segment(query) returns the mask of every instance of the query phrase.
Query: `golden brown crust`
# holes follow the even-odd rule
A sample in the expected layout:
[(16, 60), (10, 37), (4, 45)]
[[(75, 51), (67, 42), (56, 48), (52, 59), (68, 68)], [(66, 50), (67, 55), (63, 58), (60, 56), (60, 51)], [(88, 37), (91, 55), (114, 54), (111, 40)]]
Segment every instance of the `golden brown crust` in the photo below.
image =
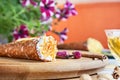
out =
[(57, 45), (58, 49), (62, 49), (73, 50), (81, 50), (88, 51), (86, 44), (81, 42), (71, 42), (73, 43), (69, 43), (61, 44)]
[(34, 59), (32, 60), (40, 60), (37, 52), (36, 45), (38, 41), (36, 37), (35, 39), (26, 40), (16, 41), (6, 44), (2, 45), (0, 45), (0, 56), (10, 57), (17, 58)]
[(82, 52), (81, 55), (82, 53), (82, 57), (92, 58), (94, 58), (92, 59), (97, 58), (102, 60), (107, 59), (107, 56), (103, 55), (105, 54), (100, 54), (90, 53)]

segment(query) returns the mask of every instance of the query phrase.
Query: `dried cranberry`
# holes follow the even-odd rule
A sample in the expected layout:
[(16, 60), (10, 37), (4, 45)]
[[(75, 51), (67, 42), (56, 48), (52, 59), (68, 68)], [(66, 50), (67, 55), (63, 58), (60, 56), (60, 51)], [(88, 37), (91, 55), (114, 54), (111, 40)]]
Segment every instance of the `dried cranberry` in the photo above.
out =
[(81, 58), (82, 55), (81, 54), (79, 51), (76, 51), (72, 53), (74, 58), (74, 59), (78, 59)]
[(57, 53), (56, 57), (59, 58), (65, 59), (68, 58), (68, 55), (66, 51), (61, 51), (57, 52)]

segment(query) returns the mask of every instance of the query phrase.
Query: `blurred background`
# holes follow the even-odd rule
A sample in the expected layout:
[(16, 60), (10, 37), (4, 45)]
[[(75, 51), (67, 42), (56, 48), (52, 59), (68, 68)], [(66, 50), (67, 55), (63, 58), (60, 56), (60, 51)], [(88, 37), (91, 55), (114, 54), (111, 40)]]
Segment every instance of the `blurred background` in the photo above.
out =
[[(77, 15), (69, 17), (70, 18), (65, 21), (61, 21), (56, 25), (51, 25), (53, 30), (57, 30), (59, 32), (63, 30), (64, 33), (64, 30), (62, 29), (68, 28), (68, 30), (69, 30), (67, 34), (68, 38), (66, 39), (66, 36), (62, 36), (64, 40), (65, 38), (65, 43), (78, 42), (84, 42), (89, 38), (93, 38), (101, 42), (104, 47), (107, 48), (107, 38), (106, 38), (104, 30), (107, 29), (120, 29), (120, 0), (68, 0), (75, 5), (75, 8), (78, 13)], [(27, 20), (26, 22), (24, 21), (26, 20), (22, 21), (21, 16), (24, 18), (25, 17), (22, 14), (19, 16), (15, 14), (12, 15), (18, 16), (22, 23), (29, 25), (28, 27), (33, 35), (34, 35), (34, 32), (31, 26), (35, 26), (32, 21), (37, 24), (41, 26), (42, 25), (36, 22), (38, 21), (33, 20), (34, 18), (30, 16), (34, 14), (35, 13), (31, 14), (25, 18)], [(13, 30), (8, 30), (12, 32), (14, 32), (12, 33), (9, 34), (11, 34), (15, 37), (17, 32), (15, 32), (16, 29), (13, 27), (8, 27), (11, 25), (8, 25), (5, 23), (6, 27), (0, 26), (0, 33), (1, 31), (4, 35), (7, 29), (14, 29), (14, 31)], [(57, 4), (57, 6), (61, 6), (61, 5), (65, 4), (66, 0), (54, 0)], [(58, 41), (60, 38), (61, 37), (53, 33), (52, 32), (54, 31), (49, 31), (48, 30), (47, 35), (53, 35)], [(2, 35), (0, 35), (0, 42), (6, 43), (7, 41), (7, 39)], [(17, 18), (14, 18), (13, 21), (16, 20), (16, 22), (14, 22), (15, 26), (21, 25), (18, 21)], [(14, 13), (14, 9), (19, 13), (15, 7), (13, 7), (11, 11), (13, 10), (13, 14)], [(10, 9), (4, 8), (2, 9), (0, 8), (1, 12), (4, 9), (7, 9), (3, 11), (6, 11)], [(18, 9), (19, 7), (22, 13), (22, 9), (26, 9), (19, 6), (18, 5)], [(39, 17), (40, 14), (38, 13), (38, 16), (34, 15), (36, 17), (39, 19), (41, 17)], [(10, 12), (7, 13), (5, 12), (8, 18)], [(7, 22), (8, 21), (3, 21), (1, 18), (1, 23), (5, 22)], [(46, 25), (48, 26), (44, 29), (48, 29), (51, 27), (47, 27), (50, 25)], [(35, 27), (37, 31), (38, 29), (39, 31), (39, 27)], [(22, 32), (17, 30), (19, 34), (22, 34), (20, 33)], [(4, 1), (1, 0), (1, 2), (6, 2), (7, 0)], [(25, 15), (30, 13), (28, 12), (24, 14)], [(28, 18), (31, 18), (31, 22), (29, 21), (30, 19)], [(39, 9), (39, 7), (38, 10), (36, 10), (37, 13)], [(4, 18), (7, 20), (10, 20), (6, 18)], [(23, 25), (22, 25), (23, 27), (27, 27)], [(27, 1), (25, 0), (20, 0), (23, 1)], [(36, 0), (34, 1), (38, 1), (40, 0)], [(4, 17), (5, 17), (4, 15), (1, 16)], [(60, 35), (60, 33), (56, 33), (58, 34)], [(12, 1), (10, 0), (8, 0), (8, 1)], [(31, 11), (33, 9), (32, 7)], [(18, 23), (18, 24), (16, 23), (17, 21)], [(17, 36), (18, 38), (18, 33)], [(8, 4), (7, 2), (6, 4)], [(32, 5), (34, 5), (33, 3)], [(2, 6), (4, 6), (3, 4)], [(3, 28), (3, 32), (2, 30)], [(22, 30), (24, 30), (23, 28)], [(54, 21), (53, 22), (54, 24)], [(42, 33), (42, 30), (41, 31)], [(23, 35), (22, 36), (23, 38)]]
[[(62, 21), (58, 24), (60, 25), (53, 26), (53, 28), (58, 30), (60, 31), (65, 27), (67, 27), (69, 30), (68, 34), (68, 38), (65, 42), (65, 43), (74, 42), (83, 42), (85, 41), (90, 37), (94, 38), (98, 40), (102, 43), (105, 48), (107, 48), (107, 41), (106, 36), (104, 30), (107, 29), (120, 29), (120, 0), (68, 0), (75, 4), (75, 7), (78, 12), (78, 15), (70, 17), (67, 21)], [(62, 4), (66, 1), (64, 0), (54, 0), (61, 4)], [(56, 37), (58, 36), (53, 35)]]

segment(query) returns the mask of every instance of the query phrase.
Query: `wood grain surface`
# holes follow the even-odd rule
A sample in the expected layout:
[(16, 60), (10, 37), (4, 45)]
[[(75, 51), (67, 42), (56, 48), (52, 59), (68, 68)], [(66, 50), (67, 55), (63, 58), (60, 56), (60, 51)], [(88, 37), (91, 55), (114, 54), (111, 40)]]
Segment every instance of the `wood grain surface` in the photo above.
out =
[(0, 57), (0, 80), (30, 80), (47, 79), (51, 79), (68, 78), (79, 77), (80, 75), (84, 73), (93, 74), (100, 70), (105, 66), (107, 65), (108, 61), (107, 59), (103, 60), (104, 61), (100, 60), (96, 59), (97, 60), (93, 60), (89, 58), (83, 58), (83, 57), (80, 59), (57, 59), (56, 61), (50, 62), (43, 62), (31, 60), (20, 59), (8, 58), (4, 57)]

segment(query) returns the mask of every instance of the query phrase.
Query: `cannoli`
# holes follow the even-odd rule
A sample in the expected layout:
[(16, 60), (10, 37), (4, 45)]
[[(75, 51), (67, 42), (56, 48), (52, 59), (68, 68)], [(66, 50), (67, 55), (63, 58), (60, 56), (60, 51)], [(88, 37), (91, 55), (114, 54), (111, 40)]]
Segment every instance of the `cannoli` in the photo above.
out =
[(85, 43), (81, 42), (70, 42), (72, 43), (59, 44), (57, 45), (58, 49), (62, 49), (71, 50), (81, 50), (88, 51), (87, 47), (86, 47)]
[(57, 51), (57, 41), (51, 36), (43, 36), (39, 38), (25, 38), (17, 40), (13, 42), (1, 45), (0, 46), (0, 56), (10, 57), (15, 58), (20, 58), (29, 59), (36, 60), (47, 61), (51, 61), (55, 60)]

